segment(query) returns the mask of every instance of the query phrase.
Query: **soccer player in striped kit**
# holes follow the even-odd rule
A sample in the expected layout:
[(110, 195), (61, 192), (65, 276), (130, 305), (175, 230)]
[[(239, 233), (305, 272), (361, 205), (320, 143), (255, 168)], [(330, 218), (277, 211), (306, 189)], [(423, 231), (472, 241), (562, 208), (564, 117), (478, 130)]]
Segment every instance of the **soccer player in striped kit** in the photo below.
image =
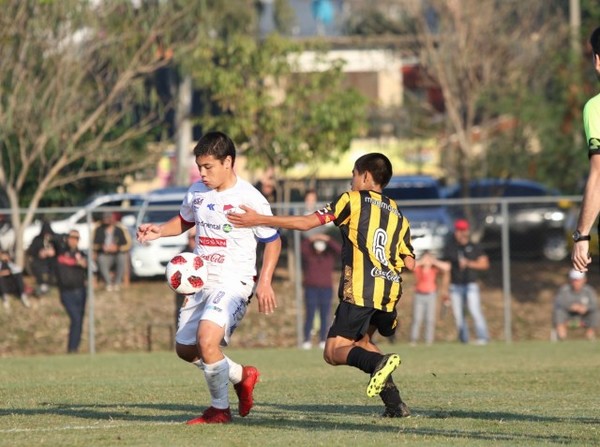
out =
[(342, 272), (338, 294), (340, 301), (324, 348), (324, 360), (331, 365), (346, 365), (356, 367), (371, 376), (366, 390), (368, 397), (379, 395), (385, 404), (384, 417), (405, 417), (411, 415), (408, 406), (403, 402), (391, 376), (400, 363), (400, 357), (396, 354), (383, 354), (371, 339), (376, 330), (383, 336), (388, 337), (395, 333), (397, 322), (396, 306), (402, 294), (401, 274), (404, 269), (414, 270), (415, 258), (411, 243), (409, 222), (402, 214), (396, 202), (381, 193), (393, 175), (391, 162), (385, 155), (378, 153), (369, 153), (357, 159), (352, 170), (351, 190), (342, 194), (325, 207), (305, 216), (271, 216), (260, 214), (246, 206), (240, 207), (246, 212), (228, 214), (228, 220), (238, 227), (260, 226), (264, 225), (304, 231), (332, 222), (340, 229), (343, 241), (342, 256)]

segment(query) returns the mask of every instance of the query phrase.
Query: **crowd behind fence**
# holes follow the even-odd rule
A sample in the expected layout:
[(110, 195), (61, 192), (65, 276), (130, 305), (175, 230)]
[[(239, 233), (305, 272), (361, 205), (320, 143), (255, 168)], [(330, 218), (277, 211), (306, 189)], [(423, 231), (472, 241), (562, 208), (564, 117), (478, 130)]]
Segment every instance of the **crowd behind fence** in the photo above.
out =
[[(426, 246), (437, 238), (447, 237), (451, 234), (453, 221), (458, 218), (466, 218), (471, 222), (474, 236), (494, 260), (501, 265), (503, 305), (504, 309), (504, 341), (508, 343), (513, 340), (511, 303), (513, 299), (511, 277), (519, 272), (514, 271), (511, 264), (515, 258), (527, 258), (531, 263), (544, 259), (552, 261), (562, 268), (568, 266), (570, 251), (570, 235), (574, 227), (581, 197), (562, 196), (558, 197), (541, 197), (454, 199), (398, 202), (411, 222), (417, 254), (425, 249), (436, 251), (439, 247)], [(285, 242), (279, 266), (287, 271), (289, 280), (294, 284), (298, 346), (302, 341), (302, 324), (303, 294), (301, 282), (300, 232), (282, 231)], [(98, 216), (103, 212), (134, 215), (143, 208), (136, 206), (125, 208), (106, 208), (88, 209), (84, 218), (77, 223), (80, 232), (87, 232), (89, 242)], [(95, 353), (94, 299), (95, 270), (91, 262), (88, 269), (88, 298), (89, 352)], [(36, 221), (47, 220), (51, 223), (65, 218), (82, 209), (72, 208), (40, 208), (36, 213)], [(272, 203), (274, 214), (304, 214), (304, 203)], [(429, 210), (434, 208), (444, 210), (436, 218), (412, 221), (409, 210), (418, 215), (414, 210)], [(0, 235), (0, 241), (6, 249), (7, 234), (10, 230), (7, 217), (11, 210), (3, 209), (0, 214), (4, 216), (4, 226)], [(135, 225), (130, 218), (128, 229), (135, 245)], [(158, 207), (177, 214), (178, 207)], [(327, 230), (337, 237), (337, 231), (334, 227)], [(21, 210), (22, 216), (27, 211)]]

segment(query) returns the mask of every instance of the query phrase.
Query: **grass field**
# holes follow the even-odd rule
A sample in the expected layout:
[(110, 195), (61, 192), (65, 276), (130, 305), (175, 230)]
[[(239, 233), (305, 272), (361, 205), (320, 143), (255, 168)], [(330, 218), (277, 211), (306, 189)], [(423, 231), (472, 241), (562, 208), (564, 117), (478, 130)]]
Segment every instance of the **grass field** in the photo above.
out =
[[(184, 421), (199, 414), (209, 400), (204, 380), (195, 368), (177, 359), (173, 353), (115, 354), (17, 357), (0, 359), (0, 446), (314, 446), (473, 446), (600, 445), (600, 343), (571, 341), (562, 343), (526, 342), (512, 344), (494, 343), (484, 347), (442, 343), (429, 347), (393, 346), (404, 360), (394, 377), (414, 415), (406, 419), (385, 419), (378, 417), (383, 408), (379, 398), (368, 399), (365, 393), (366, 375), (353, 368), (326, 366), (318, 351), (287, 349), (228, 350), (228, 354), (239, 361), (256, 365), (261, 370), (261, 380), (255, 391), (256, 406), (247, 418), (234, 417), (233, 423), (225, 426), (185, 426)], [(232, 405), (238, 405), (232, 390)]]

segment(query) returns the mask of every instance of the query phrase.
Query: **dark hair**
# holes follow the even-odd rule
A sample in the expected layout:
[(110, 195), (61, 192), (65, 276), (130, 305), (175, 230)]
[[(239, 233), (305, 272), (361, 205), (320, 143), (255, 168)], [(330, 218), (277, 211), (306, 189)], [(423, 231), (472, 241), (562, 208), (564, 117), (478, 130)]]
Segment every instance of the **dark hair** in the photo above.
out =
[(231, 139), (225, 134), (221, 132), (215, 131), (207, 133), (200, 138), (193, 151), (194, 156), (196, 157), (208, 155), (212, 155), (215, 159), (222, 161), (230, 156), (232, 160), (232, 166), (235, 164), (236, 152), (235, 145)]
[(389, 159), (384, 155), (380, 153), (370, 153), (360, 157), (355, 161), (354, 168), (360, 175), (368, 171), (372, 176), (374, 181), (383, 188), (389, 183), (393, 173), (392, 165)]
[(590, 39), (590, 43), (592, 47), (593, 52), (598, 55), (600, 55), (600, 27), (597, 27), (592, 33)]
[(43, 220), (42, 223), (40, 231), (40, 235), (44, 235), (46, 234), (53, 235), (55, 234), (51, 226), (50, 222)]

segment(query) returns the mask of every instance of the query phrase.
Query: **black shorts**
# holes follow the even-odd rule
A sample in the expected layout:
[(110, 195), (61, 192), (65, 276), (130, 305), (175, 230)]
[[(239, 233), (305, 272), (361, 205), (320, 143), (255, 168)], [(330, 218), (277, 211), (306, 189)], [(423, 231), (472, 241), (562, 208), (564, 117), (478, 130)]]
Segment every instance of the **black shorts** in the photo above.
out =
[(391, 312), (387, 312), (372, 308), (357, 306), (347, 302), (342, 301), (337, 307), (333, 323), (328, 333), (328, 337), (340, 336), (348, 339), (357, 340), (361, 339), (367, 332), (370, 326), (374, 326), (382, 336), (389, 337), (395, 334), (397, 323), (397, 313), (395, 309)]

